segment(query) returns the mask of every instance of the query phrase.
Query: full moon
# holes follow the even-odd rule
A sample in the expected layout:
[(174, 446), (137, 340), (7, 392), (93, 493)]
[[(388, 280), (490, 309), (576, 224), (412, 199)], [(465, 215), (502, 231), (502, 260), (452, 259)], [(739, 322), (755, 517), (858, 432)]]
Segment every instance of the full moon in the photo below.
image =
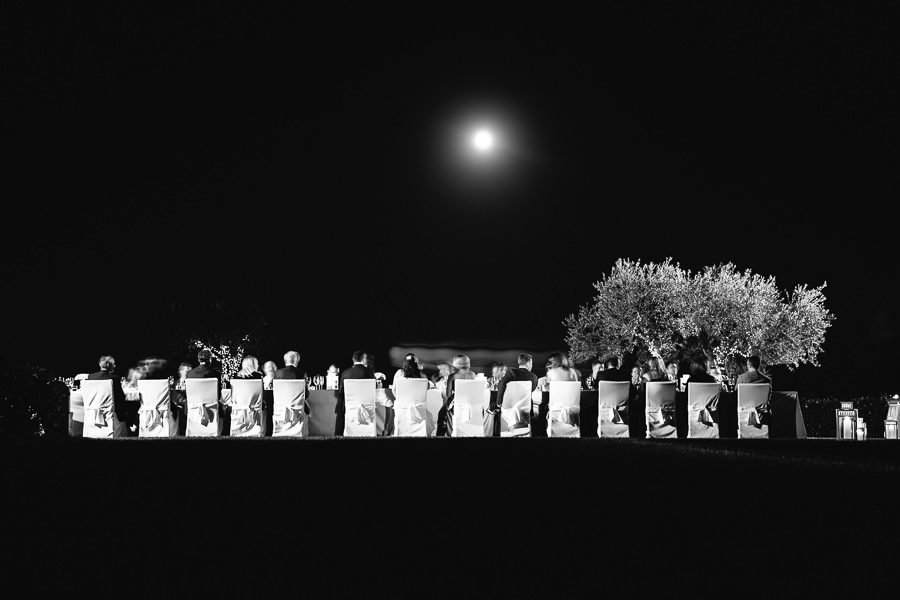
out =
[(472, 138), (472, 143), (475, 149), (480, 152), (485, 152), (490, 150), (494, 144), (494, 139), (493, 135), (489, 130), (481, 129), (474, 134)]

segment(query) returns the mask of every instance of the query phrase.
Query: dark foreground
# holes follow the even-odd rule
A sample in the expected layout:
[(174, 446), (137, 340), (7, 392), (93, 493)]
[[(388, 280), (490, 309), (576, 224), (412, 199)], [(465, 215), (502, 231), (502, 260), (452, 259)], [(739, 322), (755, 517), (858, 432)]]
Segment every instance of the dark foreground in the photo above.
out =
[(270, 439), (76, 440), (3, 444), (5, 569), (18, 576), (40, 564), (52, 564), (58, 577), (29, 578), (34, 586), (55, 586), (85, 574), (85, 556), (100, 557), (112, 577), (127, 576), (134, 565), (148, 561), (188, 595), (287, 582), (274, 575), (302, 571), (304, 584), (341, 595), (377, 588), (415, 597), (474, 585), (480, 594), (553, 589), (561, 576), (572, 593), (611, 588), (640, 595), (696, 574), (702, 590), (725, 593), (736, 583), (760, 592), (857, 589), (854, 576), (880, 583), (894, 569), (898, 531), (895, 505), (900, 497), (900, 442), (879, 439), (853, 443), (827, 439), (779, 440), (371, 439)]

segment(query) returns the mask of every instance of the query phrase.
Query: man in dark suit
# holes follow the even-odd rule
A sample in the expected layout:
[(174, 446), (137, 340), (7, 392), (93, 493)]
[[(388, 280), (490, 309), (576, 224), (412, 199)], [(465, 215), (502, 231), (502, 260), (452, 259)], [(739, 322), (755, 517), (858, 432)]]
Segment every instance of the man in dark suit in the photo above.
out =
[(199, 365), (188, 371), (185, 376), (187, 378), (215, 378), (217, 381), (217, 397), (219, 401), (218, 408), (219, 427), (218, 432), (220, 436), (227, 436), (230, 432), (230, 422), (231, 410), (230, 406), (226, 406), (222, 403), (221, 388), (222, 375), (220, 371), (212, 366), (212, 353), (208, 350), (204, 349), (199, 351), (197, 357)]
[(300, 356), (296, 351), (288, 351), (284, 356), (285, 367), (276, 370), (273, 375), (273, 379), (306, 379), (307, 374), (304, 369), (299, 368)]
[[(297, 351), (287, 351), (284, 356), (285, 367), (276, 370), (273, 374), (273, 379), (307, 379), (307, 372), (299, 367), (300, 355)], [(304, 411), (307, 416), (311, 413), (307, 402), (304, 405)], [(307, 384), (307, 394), (309, 389)]]
[[(499, 380), (496, 396), (496, 400), (491, 402), (489, 409), (495, 416), (494, 421), (493, 437), (500, 437), (500, 418), (497, 416), (502, 406), (504, 394), (508, 383), (514, 381), (530, 381), (532, 393), (537, 389), (538, 379), (537, 375), (532, 372), (533, 364), (533, 359), (531, 355), (527, 354), (520, 354), (517, 360), (518, 367), (512, 368), (508, 368), (505, 375)], [(532, 405), (532, 419), (534, 418)]]
[(335, 410), (335, 436), (343, 436), (345, 420), (344, 387), (343, 383), (345, 379), (375, 379), (373, 370), (368, 365), (367, 356), (365, 352), (357, 350), (352, 354), (353, 365), (341, 372), (339, 379), (339, 385), (337, 397), (337, 402)]
[(123, 437), (127, 435), (128, 427), (127, 423), (128, 419), (126, 401), (124, 392), (121, 386), (121, 378), (114, 375), (116, 364), (113, 356), (106, 355), (101, 357), (98, 362), (100, 369), (99, 371), (88, 375), (87, 380), (104, 380), (108, 379), (112, 380), (112, 384), (114, 405), (114, 412), (116, 417), (120, 423), (120, 431), (113, 433), (117, 437)]
[(597, 381), (631, 381), (631, 370), (634, 365), (634, 361), (630, 352), (626, 352), (623, 356), (624, 360), (619, 368), (619, 359), (612, 355), (603, 362), (603, 370), (597, 372), (597, 376), (594, 379), (594, 390), (601, 386), (597, 385)]

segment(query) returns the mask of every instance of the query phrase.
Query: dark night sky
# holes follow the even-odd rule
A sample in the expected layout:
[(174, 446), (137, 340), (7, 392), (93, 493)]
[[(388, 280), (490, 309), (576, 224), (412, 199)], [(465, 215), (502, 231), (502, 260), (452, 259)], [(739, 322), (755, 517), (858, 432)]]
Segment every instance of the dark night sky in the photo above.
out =
[[(21, 282), (5, 299), (4, 342), (33, 361), (61, 371), (91, 371), (101, 352), (136, 357), (146, 353), (160, 314), (170, 302), (255, 301), (275, 331), (278, 356), (290, 346), (316, 362), (340, 361), (356, 347), (445, 340), (515, 339), (564, 346), (562, 319), (592, 298), (592, 286), (620, 257), (656, 261), (670, 257), (692, 270), (723, 261), (776, 278), (781, 288), (827, 281), (826, 298), (837, 319), (827, 336), (819, 377), (839, 372), (846, 361), (881, 360), (897, 340), (898, 292), (894, 228), (897, 80), (892, 17), (860, 3), (808, 2), (774, 6), (633, 8), (580, 14), (553, 6), (527, 13), (430, 4), (419, 12), (368, 9), (267, 11), (191, 2), (174, 12), (152, 4), (30, 5), (14, 11), (6, 100), (7, 192), (4, 203), (4, 277)], [(493, 109), (516, 146), (489, 180), (462, 184), (473, 173), (445, 166), (453, 135), (477, 107)], [(78, 288), (81, 278), (107, 282), (104, 294)], [(466, 276), (468, 292), (454, 288), (454, 276)]]

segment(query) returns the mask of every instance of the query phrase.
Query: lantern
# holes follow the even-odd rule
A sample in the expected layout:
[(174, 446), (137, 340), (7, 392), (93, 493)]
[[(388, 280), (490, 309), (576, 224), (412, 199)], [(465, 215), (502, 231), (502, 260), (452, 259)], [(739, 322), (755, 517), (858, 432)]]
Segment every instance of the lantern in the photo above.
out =
[[(897, 421), (900, 421), (900, 395), (895, 394), (890, 398), (888, 398), (888, 416), (884, 418), (887, 419), (884, 423), (884, 437), (891, 440), (897, 440)], [(888, 421), (894, 421), (894, 437), (888, 436)]]
[(837, 439), (857, 439), (857, 428), (858, 412), (853, 406), (853, 402), (841, 402), (841, 408), (836, 410), (836, 415)]
[(885, 433), (884, 435), (885, 439), (898, 439), (898, 424), (897, 420), (885, 419)]

